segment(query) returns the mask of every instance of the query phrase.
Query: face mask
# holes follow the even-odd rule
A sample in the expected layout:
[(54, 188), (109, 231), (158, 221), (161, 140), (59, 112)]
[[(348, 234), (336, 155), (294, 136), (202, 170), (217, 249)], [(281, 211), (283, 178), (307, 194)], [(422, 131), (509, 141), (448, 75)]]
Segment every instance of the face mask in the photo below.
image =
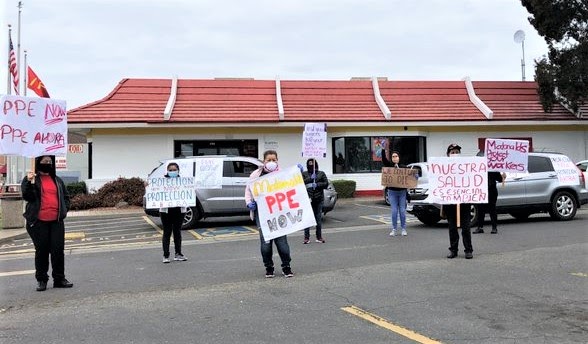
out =
[(277, 162), (271, 161), (270, 161), (266, 163), (265, 164), (264, 166), (267, 171), (272, 172), (276, 170), (278, 166)]
[(454, 153), (450, 154), (450, 157), (458, 157), (462, 154), (458, 153)]
[(168, 176), (172, 178), (178, 177), (179, 174), (178, 171), (168, 171)]
[(50, 173), (52, 170), (52, 165), (50, 164), (43, 163), (38, 165), (38, 170), (41, 172), (46, 173)]

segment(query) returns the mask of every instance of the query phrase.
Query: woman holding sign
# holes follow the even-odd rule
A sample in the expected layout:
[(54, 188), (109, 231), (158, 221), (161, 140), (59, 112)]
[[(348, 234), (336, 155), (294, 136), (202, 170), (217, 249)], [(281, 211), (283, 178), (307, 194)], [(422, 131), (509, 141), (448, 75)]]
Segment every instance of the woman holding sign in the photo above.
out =
[[(282, 262), (282, 271), (285, 277), (293, 277), (294, 275), (290, 266), (291, 259), (289, 246), (286, 235), (270, 240), (266, 241), (263, 236), (258, 215), (257, 206), (249, 186), (246, 186), (245, 197), (247, 207), (250, 211), (251, 219), (255, 219), (260, 235), (260, 247), (262, 258), (266, 271), (265, 278), (274, 278), (274, 265), (272, 257), (273, 255), (272, 243), (275, 243), (277, 250)], [(274, 150), (266, 150), (263, 155), (263, 166), (252, 172), (250, 176), (250, 181), (259, 178), (259, 177), (279, 170), (278, 161), (278, 153)], [(298, 167), (302, 170), (301, 166)]]
[[(407, 188), (389, 187), (387, 189), (387, 194), (391, 207), (391, 213), (392, 229), (389, 236), (397, 236), (398, 217), (400, 217), (401, 231), (402, 236), (407, 236), (406, 225), (406, 214), (407, 192)], [(398, 151), (391, 151), (391, 157), (392, 161), (388, 160), (386, 152), (386, 149), (382, 149), (382, 162), (384, 167), (403, 168), (407, 167), (398, 163), (400, 160)], [(385, 147), (387, 148), (389, 144), (386, 142)]]
[(65, 229), (64, 220), (69, 209), (69, 196), (63, 181), (56, 174), (55, 163), (55, 157), (47, 155), (35, 158), (35, 169), (38, 173), (31, 171), (22, 179), (21, 188), (23, 199), (27, 202), (24, 216), (26, 220), (26, 229), (34, 244), (35, 250), (35, 276), (38, 283), (36, 291), (45, 291), (47, 287), (49, 263), (50, 258), (52, 268), (53, 288), (70, 288), (74, 285), (65, 278), (64, 269), (64, 253)]
[[(163, 263), (170, 263), (170, 240), (173, 232), (175, 254), (174, 261), (185, 261), (188, 259), (182, 254), (181, 245), (182, 238), (181, 235), (181, 229), (183, 221), (187, 208), (183, 207), (173, 207), (169, 208), (160, 208), (159, 212), (163, 228), (162, 244), (163, 248)], [(179, 165), (174, 162), (170, 162), (167, 166), (167, 174), (163, 177), (170, 178), (179, 178)]]

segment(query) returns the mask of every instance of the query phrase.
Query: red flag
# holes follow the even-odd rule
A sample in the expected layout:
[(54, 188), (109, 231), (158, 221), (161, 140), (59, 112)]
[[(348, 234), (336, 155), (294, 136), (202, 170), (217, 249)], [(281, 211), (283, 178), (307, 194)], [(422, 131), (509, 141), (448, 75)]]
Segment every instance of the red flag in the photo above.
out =
[(35, 92), (39, 97), (50, 98), (49, 94), (44, 84), (30, 67), (31, 66), (27, 66), (27, 69), (28, 83), (27, 87)]
[(15, 94), (19, 95), (19, 73), (17, 65), (16, 57), (13, 45), (10, 34), (9, 36), (9, 69), (12, 76), (15, 93)]

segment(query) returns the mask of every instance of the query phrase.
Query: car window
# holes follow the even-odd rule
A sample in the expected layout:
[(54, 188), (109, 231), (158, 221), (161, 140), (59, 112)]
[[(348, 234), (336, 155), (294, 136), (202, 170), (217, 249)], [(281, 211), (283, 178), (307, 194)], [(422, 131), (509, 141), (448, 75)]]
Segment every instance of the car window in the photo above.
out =
[(235, 175), (232, 161), (224, 161), (223, 164), (223, 177), (232, 177)]
[(258, 167), (257, 165), (250, 162), (244, 161), (233, 161), (234, 171), (234, 176), (237, 177), (249, 177), (251, 173), (257, 169)]
[(588, 162), (584, 163), (578, 163), (577, 166), (582, 172), (586, 172), (588, 167)]
[(554, 171), (550, 158), (547, 157), (535, 156), (530, 155), (528, 158), (528, 169), (529, 173), (534, 173)]
[(423, 176), (421, 167), (416, 165), (414, 166), (409, 167), (418, 171), (418, 173), (417, 171), (419, 177), (422, 177)]

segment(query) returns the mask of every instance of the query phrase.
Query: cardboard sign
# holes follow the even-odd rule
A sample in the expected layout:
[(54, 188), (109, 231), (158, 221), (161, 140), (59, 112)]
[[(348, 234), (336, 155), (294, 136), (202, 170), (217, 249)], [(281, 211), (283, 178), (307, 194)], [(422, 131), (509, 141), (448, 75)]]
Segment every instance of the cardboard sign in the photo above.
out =
[(302, 157), (311, 158), (325, 158), (327, 149), (327, 128), (326, 123), (306, 123), (305, 126), (302, 141)]
[(508, 172), (512, 172), (519, 173), (527, 171), (528, 161), (528, 153), (530, 148), (529, 141), (525, 140), (488, 139), (486, 139), (485, 146), (485, 154), (489, 171)]
[(15, 95), (3, 95), (0, 101), (2, 108), (2, 121), (0, 125), (0, 155), (17, 155), (31, 158), (43, 155), (65, 156), (67, 152), (67, 122), (66, 101), (47, 98), (27, 97)]
[(264, 239), (267, 241), (279, 237), (316, 225), (316, 223), (311, 205), (302, 176), (298, 167), (294, 166), (289, 168), (268, 174), (252, 181), (248, 185), (257, 204), (259, 220)]
[(415, 175), (419, 172), (417, 170), (408, 168), (403, 168), (383, 167), (382, 170), (381, 185), (386, 187), (407, 188), (415, 188), (417, 185), (417, 180)]
[(476, 203), (488, 203), (487, 166), (485, 157), (440, 157), (429, 159), (429, 171), (431, 175), (429, 179), (429, 195), (426, 200), (428, 203), (447, 204)]

